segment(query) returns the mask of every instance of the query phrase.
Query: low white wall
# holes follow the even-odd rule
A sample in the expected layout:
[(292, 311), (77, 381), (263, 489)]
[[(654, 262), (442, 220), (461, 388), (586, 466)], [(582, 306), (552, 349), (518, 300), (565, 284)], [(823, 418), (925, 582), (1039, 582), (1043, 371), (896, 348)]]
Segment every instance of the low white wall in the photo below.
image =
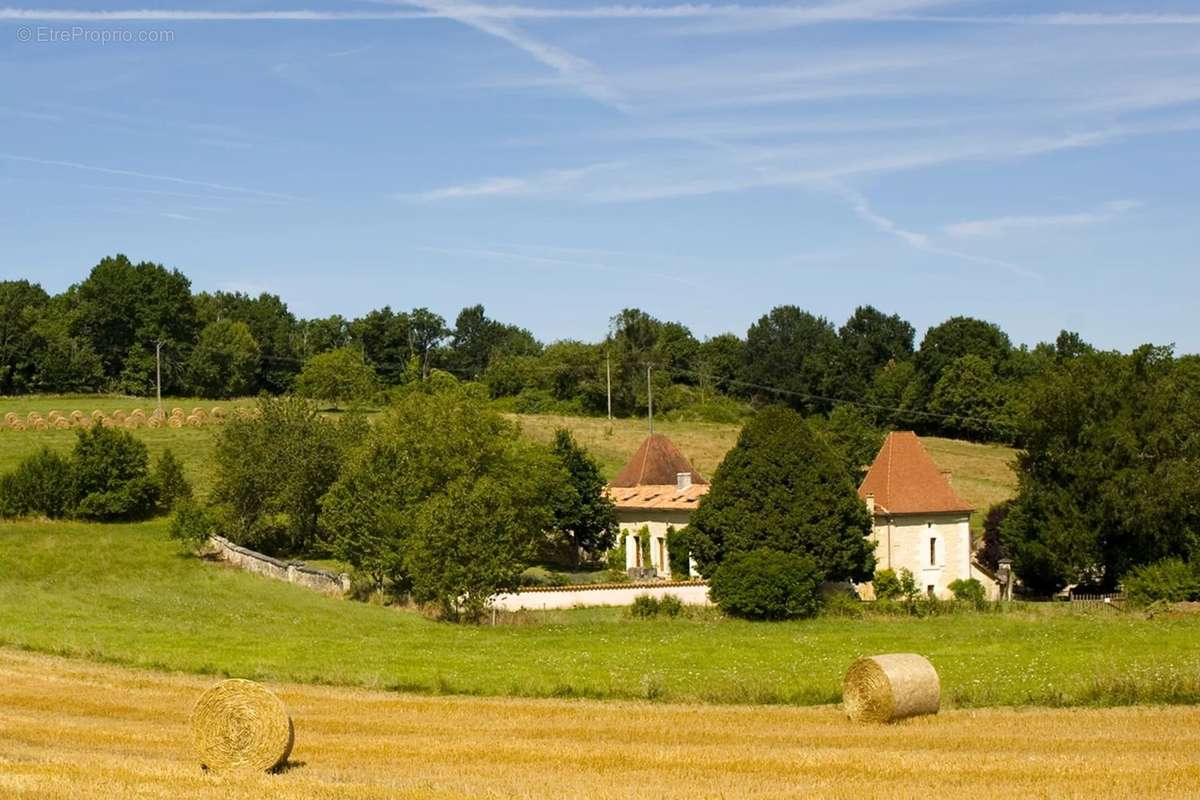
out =
[(350, 587), (349, 575), (334, 573), (306, 566), (301, 563), (281, 561), (233, 543), (223, 537), (214, 536), (209, 539), (209, 546), (216, 551), (221, 559), (244, 570), (275, 579), (299, 585), (326, 594), (340, 596), (349, 591)]
[(598, 586), (535, 588), (524, 589), (514, 594), (498, 594), (491, 599), (491, 606), (505, 611), (569, 609), (576, 607), (619, 606), (630, 606), (637, 596), (649, 595), (660, 599), (666, 595), (673, 595), (686, 605), (712, 605), (708, 595), (708, 584), (702, 580), (672, 583), (655, 582), (649, 583), (609, 584)]

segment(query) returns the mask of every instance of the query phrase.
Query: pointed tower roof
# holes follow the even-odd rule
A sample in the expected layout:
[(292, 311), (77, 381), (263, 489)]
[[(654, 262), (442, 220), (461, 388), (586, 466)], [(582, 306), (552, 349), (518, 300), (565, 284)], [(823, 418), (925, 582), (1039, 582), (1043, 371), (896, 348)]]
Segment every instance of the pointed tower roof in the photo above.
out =
[(630, 460), (610, 483), (611, 487), (630, 487), (650, 485), (661, 486), (676, 486), (678, 473), (690, 473), (692, 485), (707, 485), (707, 481), (702, 477), (668, 437), (661, 434), (652, 434), (646, 438)]
[(876, 506), (886, 513), (903, 514), (969, 512), (975, 510), (957, 495), (947, 479), (940, 471), (915, 433), (909, 430), (889, 434), (859, 489), (859, 496), (865, 500), (868, 494), (874, 495)]

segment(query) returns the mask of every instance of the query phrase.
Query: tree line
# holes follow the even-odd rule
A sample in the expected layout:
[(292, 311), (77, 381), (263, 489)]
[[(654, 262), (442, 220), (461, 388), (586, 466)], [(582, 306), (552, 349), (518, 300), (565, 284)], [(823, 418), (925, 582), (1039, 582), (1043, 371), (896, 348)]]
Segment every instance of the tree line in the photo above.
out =
[(304, 364), (318, 355), (347, 350), (369, 369), (371, 386), (401, 386), (436, 369), (483, 383), (491, 397), (515, 411), (599, 414), (640, 415), (649, 409), (714, 421), (739, 421), (754, 406), (780, 401), (805, 414), (825, 414), (845, 401), (858, 405), (878, 425), (983, 440), (1012, 441), (1021, 399), (1033, 379), (1065, 361), (1093, 350), (1078, 334), (1063, 331), (1053, 343), (1017, 347), (996, 323), (957, 315), (930, 329), (918, 345), (913, 324), (867, 305), (860, 307), (841, 325), (788, 304), (769, 310), (742, 335), (731, 333), (700, 339), (680, 322), (662, 321), (635, 307), (618, 312), (600, 341), (562, 340), (543, 345), (526, 328), (489, 318), (481, 304), (462, 309), (452, 324), (425, 307), (398, 312), (387, 306), (356, 317), (297, 318), (278, 295), (192, 291), (190, 280), (179, 270), (118, 255), (102, 259), (81, 282), (54, 296), (28, 280), (0, 281), (0, 394), (106, 391), (138, 395), (152, 395), (160, 378), (164, 393), (216, 398), (293, 391)]

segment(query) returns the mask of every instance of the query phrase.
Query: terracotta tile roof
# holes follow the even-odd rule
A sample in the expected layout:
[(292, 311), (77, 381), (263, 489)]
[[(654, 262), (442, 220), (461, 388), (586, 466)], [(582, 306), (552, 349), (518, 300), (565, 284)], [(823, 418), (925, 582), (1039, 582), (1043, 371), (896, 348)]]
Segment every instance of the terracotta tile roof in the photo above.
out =
[(645, 440), (631, 459), (610, 483), (611, 487), (627, 487), (676, 485), (678, 473), (690, 473), (692, 484), (708, 485), (706, 480), (697, 472), (669, 438), (661, 434), (652, 434)]
[(698, 505), (700, 498), (708, 492), (709, 484), (693, 484), (680, 492), (675, 483), (661, 485), (644, 485), (632, 487), (624, 487), (610, 486), (607, 491), (618, 509), (637, 510), (694, 510)]
[(894, 514), (908, 514), (958, 512), (969, 512), (975, 510), (959, 497), (934, 462), (915, 433), (904, 431), (889, 434), (862, 484), (859, 489), (859, 496), (864, 499), (873, 493), (877, 509)]

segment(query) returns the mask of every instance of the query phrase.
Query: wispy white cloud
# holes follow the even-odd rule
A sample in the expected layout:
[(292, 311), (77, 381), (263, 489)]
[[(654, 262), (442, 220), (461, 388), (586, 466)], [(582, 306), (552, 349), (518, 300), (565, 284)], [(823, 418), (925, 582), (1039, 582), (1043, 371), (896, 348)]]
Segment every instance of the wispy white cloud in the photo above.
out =
[(184, 221), (199, 221), (198, 217), (183, 214), (174, 212), (160, 212), (160, 216), (173, 220)]
[[(599, 256), (597, 251), (581, 251), (576, 248), (538, 247), (525, 246), (519, 249), (510, 249), (502, 245), (487, 245), (478, 247), (449, 247), (429, 246), (418, 248), (423, 251), (442, 255), (534, 264), (597, 272), (634, 275), (678, 283), (700, 290), (712, 290), (712, 282), (704, 282), (673, 273), (659, 271), (652, 268), (615, 266), (603, 259), (580, 257), (564, 257), (564, 250), (567, 254), (576, 253), (580, 256)], [(621, 260), (629, 261), (627, 253)]]
[(6, 116), (48, 122), (60, 122), (64, 120), (61, 115), (0, 106), (0, 116)]
[(718, 25), (685, 29), (691, 32), (723, 32), (849, 22), (906, 22), (1002, 26), (1025, 25), (1077, 27), (1200, 25), (1200, 13), (1060, 13), (997, 15), (941, 15), (917, 13), (923, 9), (960, 4), (962, 0), (844, 0), (813, 5), (759, 5), (686, 3), (657, 6), (627, 4), (597, 5), (573, 8), (521, 5), (489, 5), (457, 1), (450, 11), (431, 8), (424, 2), (407, 3), (395, 0), (390, 4), (410, 7), (392, 11), (326, 11), (302, 9), (250, 10), (162, 9), (115, 9), (111, 10), (0, 8), (0, 21), (75, 21), (102, 22), (173, 21), (177, 22), (266, 21), (334, 22), (341, 21), (400, 21), (468, 16), (477, 20), (528, 21), (583, 20), (716, 20)]
[(505, 41), (551, 69), (567, 83), (587, 96), (624, 110), (624, 103), (591, 62), (557, 46), (524, 32), (511, 22), (518, 17), (507, 15), (496, 15), (491, 7), (455, 0), (373, 0), (380, 3), (415, 5), (429, 14), (453, 20), (486, 34)]
[(1013, 15), (968, 15), (956, 16), (934, 15), (914, 15), (896, 19), (915, 22), (974, 25), (1022, 25), (1068, 27), (1112, 27), (1129, 26), (1134, 27), (1157, 26), (1200, 25), (1200, 14), (1160, 13), (1056, 13)]
[(112, 175), (181, 184), (234, 193), (283, 200), (297, 201), (303, 199), (297, 196), (281, 193), (263, 191), (251, 188), (192, 179), (148, 173), (61, 160), (45, 159), (6, 153), (0, 153), (0, 159), (13, 162), (24, 163), (86, 171)]
[(1066, 214), (1033, 216), (1009, 216), (960, 222), (944, 226), (943, 231), (948, 235), (955, 238), (995, 238), (1012, 232), (1093, 225), (1109, 221), (1124, 212), (1141, 207), (1140, 202), (1130, 200), (1111, 201), (1094, 210)]
[(507, 197), (545, 194), (563, 190), (590, 174), (620, 166), (614, 162), (602, 162), (581, 167), (546, 171), (522, 177), (491, 177), (479, 181), (443, 187), (423, 192), (397, 194), (398, 199), (422, 201), (437, 201), (500, 196)]
[(842, 185), (834, 183), (830, 187), (848, 202), (855, 214), (882, 232), (894, 236), (913, 248), (929, 253), (1003, 269), (1014, 274), (1029, 278), (1036, 278), (1040, 277), (1037, 273), (1023, 266), (1007, 261), (960, 251), (940, 246), (928, 235), (903, 228), (899, 223), (875, 211), (864, 196)]

